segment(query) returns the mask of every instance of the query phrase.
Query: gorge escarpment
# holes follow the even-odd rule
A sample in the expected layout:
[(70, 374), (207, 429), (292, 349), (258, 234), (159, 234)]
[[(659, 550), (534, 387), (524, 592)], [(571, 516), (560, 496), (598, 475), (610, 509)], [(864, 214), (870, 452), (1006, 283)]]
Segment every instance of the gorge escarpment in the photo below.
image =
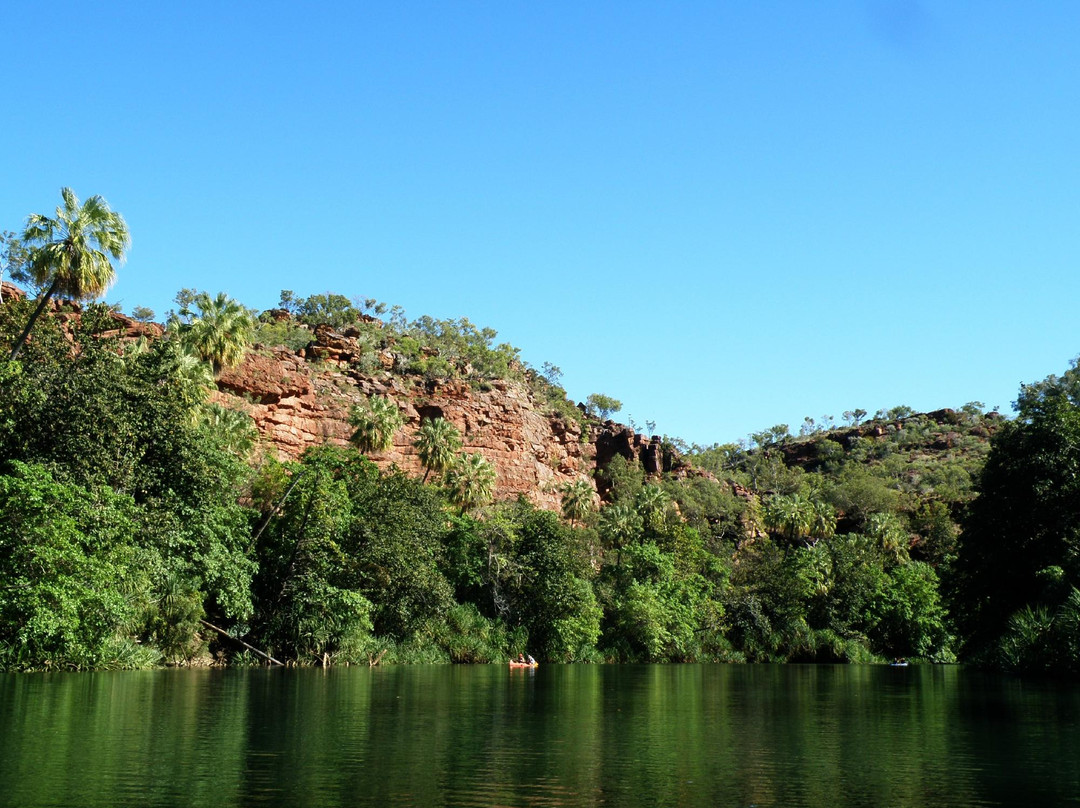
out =
[(443, 417), (461, 431), (462, 452), (479, 452), (495, 466), (497, 477), (495, 496), (499, 500), (523, 496), (541, 508), (557, 509), (561, 502), (560, 487), (583, 477), (596, 484), (592, 472), (617, 455), (640, 462), (648, 474), (671, 470), (676, 461), (669, 451), (666, 455), (658, 437), (647, 438), (620, 424), (568, 417), (538, 400), (526, 383), (510, 380), (440, 379), (391, 372), (395, 361), (390, 351), (379, 351), (376, 371), (360, 361), (365, 349), (352, 337), (321, 326), (313, 331), (313, 341), (303, 350), (258, 346), (249, 352), (242, 363), (220, 375), (215, 401), (251, 415), (264, 442), (282, 459), (296, 459), (309, 447), (325, 444), (346, 446), (353, 431), (348, 421), (350, 407), (374, 396), (386, 397), (398, 406), (406, 420), (389, 449), (369, 456), (381, 468), (397, 467), (419, 477), (425, 472), (412, 442), (423, 418)]

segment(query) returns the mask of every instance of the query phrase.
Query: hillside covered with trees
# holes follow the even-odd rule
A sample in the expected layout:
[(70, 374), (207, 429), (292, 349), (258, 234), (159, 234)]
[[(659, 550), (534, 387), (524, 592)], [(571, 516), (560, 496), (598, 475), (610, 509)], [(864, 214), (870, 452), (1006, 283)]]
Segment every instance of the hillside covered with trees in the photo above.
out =
[[(509, 497), (484, 435), (497, 426), (479, 419), (463, 428), (444, 417), (438, 396), (505, 389), (583, 444), (601, 447), (598, 435), (633, 434), (609, 421), (620, 402), (599, 392), (576, 406), (559, 386), (558, 367), (530, 368), (491, 331), (461, 320), (406, 319), (402, 309), (330, 293), (303, 298), (283, 291), (279, 308), (259, 313), (226, 296), (182, 289), (161, 327), (145, 308), (124, 316), (90, 300), (108, 285), (129, 241), (124, 221), (97, 196), (82, 203), (66, 189), (55, 217), (32, 216), (24, 232), (4, 238), (4, 270), (28, 295), (6, 284), (0, 315), (0, 507), (0, 668), (14, 670), (262, 662), (262, 654), (297, 664), (500, 661), (522, 650), (552, 661), (793, 661), (968, 660), (1018, 671), (1076, 673), (1080, 639), (1075, 471), (1080, 459), (1080, 396), (1076, 370), (1024, 388), (1011, 421), (974, 403), (933, 413), (848, 411), (841, 420), (807, 418), (797, 435), (779, 425), (733, 445), (689, 446), (672, 437), (650, 443), (664, 458), (649, 465), (634, 451), (581, 451), (544, 492), (549, 510), (522, 491)], [(294, 456), (281, 454), (227, 380), (234, 367), (276, 353), (290, 356), (297, 374), (332, 382), (348, 405), (342, 438), (315, 441)]]

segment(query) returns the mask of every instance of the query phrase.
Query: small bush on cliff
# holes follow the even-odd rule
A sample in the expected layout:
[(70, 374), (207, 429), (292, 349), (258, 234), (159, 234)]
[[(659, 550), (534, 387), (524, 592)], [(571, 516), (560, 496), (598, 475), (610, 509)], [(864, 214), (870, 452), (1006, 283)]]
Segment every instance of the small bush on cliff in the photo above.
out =
[(359, 301), (353, 301), (342, 295), (328, 292), (303, 298), (297, 298), (291, 290), (281, 290), (279, 307), (289, 312), (299, 321), (312, 328), (324, 323), (338, 330), (360, 321), (364, 315)]
[(312, 331), (307, 326), (292, 320), (276, 320), (269, 317), (264, 313), (260, 318), (253, 336), (253, 342), (270, 347), (282, 346), (294, 352), (305, 348), (312, 340)]
[(608, 419), (611, 415), (621, 410), (623, 404), (618, 400), (605, 394), (599, 393), (593, 393), (588, 396), (586, 400), (586, 407), (587, 413), (591, 416), (604, 420)]

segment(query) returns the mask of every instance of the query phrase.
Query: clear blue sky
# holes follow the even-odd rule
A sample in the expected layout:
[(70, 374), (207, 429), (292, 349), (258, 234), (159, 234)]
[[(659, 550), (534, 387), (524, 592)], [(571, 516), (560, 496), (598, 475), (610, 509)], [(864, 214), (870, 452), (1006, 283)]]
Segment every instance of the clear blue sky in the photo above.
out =
[(403, 305), (409, 316), (465, 317), (494, 328), (535, 366), (554, 361), (575, 400), (600, 391), (624, 401), (623, 416), (695, 442), (731, 441), (773, 424), (904, 404), (924, 410), (979, 400), (1008, 412), (1020, 383), (1062, 371), (1080, 350), (1080, 3), (974, 1), (541, 3), (456, 1), (416, 3), (48, 3), (7, 22), (0, 33), (0, 66), (7, 90), (1, 139), (0, 229), (18, 230), (30, 212), (51, 213), (65, 184), (83, 197), (100, 193), (129, 220), (134, 246), (107, 300), (166, 312), (180, 287), (223, 291), (260, 310), (274, 306), (282, 288), (304, 295), (328, 290)]

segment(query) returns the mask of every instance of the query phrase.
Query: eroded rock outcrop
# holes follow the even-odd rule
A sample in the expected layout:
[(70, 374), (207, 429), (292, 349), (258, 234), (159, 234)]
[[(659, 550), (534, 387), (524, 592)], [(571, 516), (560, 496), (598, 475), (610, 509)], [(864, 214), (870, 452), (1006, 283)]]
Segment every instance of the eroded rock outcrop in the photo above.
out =
[[(141, 337), (155, 339), (163, 336), (164, 328), (160, 324), (140, 321), (116, 311), (111, 311), (107, 314), (114, 324), (113, 328), (100, 332), (99, 336), (106, 338), (118, 337), (122, 340), (135, 340)], [(83, 314), (83, 305), (77, 301), (53, 297), (49, 300), (46, 308), (60, 323), (76, 325), (81, 321)], [(24, 299), (27, 295), (22, 289), (7, 282), (1, 282), (0, 287), (0, 304)]]
[[(598, 456), (593, 442), (583, 440), (581, 424), (546, 411), (531, 398), (525, 385), (498, 380), (474, 387), (464, 380), (437, 381), (382, 372), (363, 374), (352, 365), (358, 351), (348, 336), (328, 330), (316, 329), (315, 342), (304, 351), (304, 357), (282, 348), (251, 351), (241, 365), (222, 374), (216, 398), (220, 403), (249, 412), (264, 438), (282, 458), (296, 459), (307, 447), (327, 443), (344, 447), (353, 431), (347, 420), (350, 408), (372, 396), (382, 396), (395, 402), (407, 420), (388, 451), (370, 456), (382, 469), (395, 465), (410, 474), (424, 473), (412, 441), (423, 417), (444, 417), (461, 431), (464, 452), (479, 452), (497, 468), (497, 499), (524, 495), (540, 507), (557, 508), (562, 500), (558, 490), (563, 484), (591, 474)], [(312, 365), (306, 357), (321, 360)]]
[[(838, 444), (845, 449), (851, 449), (862, 438), (880, 439), (914, 425), (931, 422), (940, 427), (959, 426), (965, 423), (966, 415), (951, 408), (945, 408), (925, 413), (916, 413), (904, 418), (889, 420), (873, 420), (859, 425), (832, 430), (819, 436), (786, 442), (776, 447), (783, 455), (786, 464), (790, 466), (810, 466), (819, 461), (821, 452), (818, 437), (827, 439)], [(970, 433), (981, 437), (990, 437), (1002, 420), (997, 412), (983, 414), (982, 424), (969, 428)], [(962, 434), (958, 431), (949, 431), (939, 436), (930, 444), (930, 448), (941, 450), (952, 448), (959, 442)]]
[(16, 300), (20, 300), (24, 298), (26, 294), (22, 289), (6, 281), (0, 282), (0, 301)]

